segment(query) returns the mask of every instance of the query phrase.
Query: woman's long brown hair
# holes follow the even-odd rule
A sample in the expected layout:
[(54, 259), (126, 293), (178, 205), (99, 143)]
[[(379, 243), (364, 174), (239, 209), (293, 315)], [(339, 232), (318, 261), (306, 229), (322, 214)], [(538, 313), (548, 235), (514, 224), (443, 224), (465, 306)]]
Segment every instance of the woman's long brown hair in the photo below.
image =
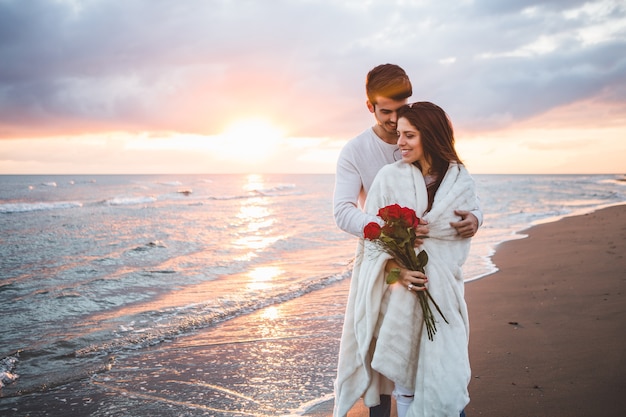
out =
[[(436, 176), (436, 181), (434, 185), (428, 189), (429, 202), (427, 210), (431, 209), (435, 194), (445, 175), (451, 162), (462, 163), (454, 147), (455, 142), (453, 128), (448, 116), (442, 108), (430, 102), (417, 102), (400, 107), (397, 112), (398, 119), (403, 117), (407, 119), (411, 125), (417, 129), (420, 133), (421, 141), (425, 157), (432, 163), (428, 174)], [(418, 168), (422, 168), (419, 163), (415, 163)]]

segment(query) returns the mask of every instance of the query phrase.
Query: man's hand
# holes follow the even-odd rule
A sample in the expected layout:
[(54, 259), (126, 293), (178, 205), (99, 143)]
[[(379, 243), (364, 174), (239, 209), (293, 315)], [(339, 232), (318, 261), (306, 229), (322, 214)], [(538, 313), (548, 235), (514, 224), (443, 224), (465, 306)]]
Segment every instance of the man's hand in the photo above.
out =
[(455, 228), (460, 236), (464, 238), (469, 238), (474, 236), (478, 229), (478, 220), (473, 214), (468, 211), (459, 210), (455, 210), (454, 213), (462, 218), (457, 222), (450, 222), (451, 227)]
[[(416, 227), (415, 231), (416, 231), (417, 236), (427, 236), (429, 232), (428, 223), (424, 219), (420, 219), (420, 225)], [(417, 247), (423, 244), (423, 239), (417, 238), (415, 242), (414, 246)]]

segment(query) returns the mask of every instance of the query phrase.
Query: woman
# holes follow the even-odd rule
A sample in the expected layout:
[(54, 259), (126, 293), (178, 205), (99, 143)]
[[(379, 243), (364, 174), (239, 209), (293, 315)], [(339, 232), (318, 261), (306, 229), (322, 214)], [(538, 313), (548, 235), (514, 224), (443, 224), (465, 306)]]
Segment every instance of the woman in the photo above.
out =
[[(472, 211), (479, 208), (473, 180), (464, 167), (455, 150), (453, 130), (447, 115), (440, 107), (428, 102), (418, 102), (398, 109), (398, 144), (403, 159), (382, 168), (371, 186), (365, 205), (366, 212), (376, 215), (381, 207), (396, 203), (413, 209), (428, 222), (429, 236), (417, 250), (426, 250), (429, 257), (424, 274), (402, 268), (373, 242), (361, 239), (357, 250), (340, 349), (338, 372), (335, 388), (335, 417), (343, 417), (361, 396), (368, 408), (378, 404), (380, 394), (395, 393), (399, 416), (446, 417), (459, 415), (469, 401), (467, 386), (470, 380), (468, 349), (469, 325), (461, 267), (467, 257), (470, 241), (460, 237), (450, 223), (459, 220), (453, 214), (455, 209)], [(433, 341), (428, 339), (416, 293), (425, 284), (449, 323), (439, 320)], [(386, 284), (385, 277), (390, 270), (400, 267), (400, 279), (393, 285)]]

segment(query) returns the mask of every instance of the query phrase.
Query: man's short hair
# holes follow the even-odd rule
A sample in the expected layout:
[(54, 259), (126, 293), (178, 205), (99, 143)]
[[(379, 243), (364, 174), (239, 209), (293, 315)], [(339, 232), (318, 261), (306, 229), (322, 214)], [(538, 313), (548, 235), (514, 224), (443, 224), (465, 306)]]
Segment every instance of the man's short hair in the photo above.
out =
[(412, 85), (405, 71), (397, 65), (393, 64), (382, 64), (369, 71), (366, 78), (366, 93), (369, 101), (374, 105), (376, 96), (380, 96), (395, 100), (403, 100), (409, 98), (412, 94)]

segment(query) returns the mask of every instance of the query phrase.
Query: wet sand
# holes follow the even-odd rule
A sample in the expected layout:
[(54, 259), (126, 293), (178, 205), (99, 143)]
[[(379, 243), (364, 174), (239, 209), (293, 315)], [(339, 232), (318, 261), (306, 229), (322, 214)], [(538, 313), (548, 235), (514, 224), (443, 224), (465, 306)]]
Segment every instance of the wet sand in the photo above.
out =
[(206, 329), (190, 330), (190, 334), (147, 348), (124, 352), (111, 357), (110, 370), (57, 387), (15, 397), (0, 398), (0, 416), (92, 417), (112, 416), (152, 417), (211, 416), (216, 417), (301, 415), (311, 406), (330, 396), (336, 369), (336, 361), (349, 281), (344, 280), (289, 301), (272, 305)]

